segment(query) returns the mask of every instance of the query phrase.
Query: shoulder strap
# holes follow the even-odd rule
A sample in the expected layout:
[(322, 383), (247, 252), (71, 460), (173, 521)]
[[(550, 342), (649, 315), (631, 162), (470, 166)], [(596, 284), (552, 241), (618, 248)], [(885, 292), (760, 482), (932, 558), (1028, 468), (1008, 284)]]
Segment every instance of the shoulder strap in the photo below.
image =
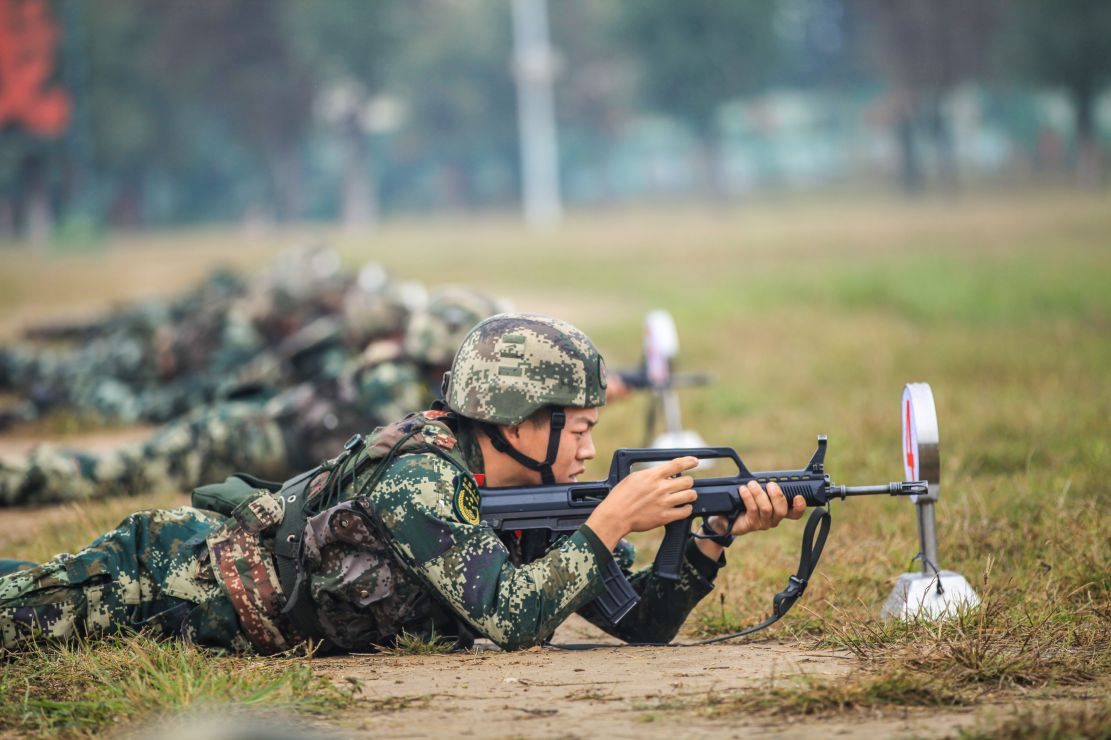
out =
[(289, 617), (302, 636), (320, 640), (324, 635), (312, 607), (311, 599), (305, 597), (307, 583), (300, 563), (301, 545), (307, 518), (305, 511), (309, 485), (313, 479), (325, 466), (319, 466), (287, 481), (278, 494), (285, 507), (284, 515), (275, 535), (273, 550), (281, 588), (287, 599), (281, 613)]

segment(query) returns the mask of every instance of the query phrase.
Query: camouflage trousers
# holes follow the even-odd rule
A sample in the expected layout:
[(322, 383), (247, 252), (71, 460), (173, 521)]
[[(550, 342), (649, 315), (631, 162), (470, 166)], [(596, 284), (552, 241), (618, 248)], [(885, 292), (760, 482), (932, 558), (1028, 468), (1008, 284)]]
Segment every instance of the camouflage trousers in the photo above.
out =
[(201, 645), (227, 648), (238, 651), (249, 649), (230, 601), (210, 570), (205, 538), (223, 523), (223, 517), (196, 508), (181, 508), (140, 512), (127, 517), (118, 527), (75, 554), (61, 554), (46, 563), (29, 568), (19, 561), (0, 561), (0, 567), (10, 571), (0, 577), (0, 647), (15, 649), (37, 639), (69, 640), (145, 630), (159, 637), (178, 637)]
[(12, 421), (31, 421), (53, 411), (63, 410), (80, 417), (101, 423), (133, 424), (140, 422), (166, 422), (215, 397), (222, 375), (215, 369), (193, 371), (163, 378), (155, 368), (143, 367), (149, 361), (150, 349), (127, 341), (112, 343), (97, 340), (80, 352), (54, 353), (19, 347), (0, 348), (0, 388), (17, 391), (25, 400), (9, 413)]
[(201, 484), (222, 479), (236, 471), (248, 471), (261, 477), (282, 480), (296, 472), (295, 461), (290, 460), (287, 438), (280, 423), (264, 402), (239, 401), (199, 409), (178, 421), (162, 427), (151, 439), (99, 455), (67, 450), (48, 445), (40, 447), (27, 457), (0, 459), (0, 506), (49, 503), (132, 495), (159, 490), (188, 491)]
[(10, 559), (0, 559), (0, 577), (2, 577), (22, 570), (26, 570), (34, 567), (38, 564), (28, 561)]

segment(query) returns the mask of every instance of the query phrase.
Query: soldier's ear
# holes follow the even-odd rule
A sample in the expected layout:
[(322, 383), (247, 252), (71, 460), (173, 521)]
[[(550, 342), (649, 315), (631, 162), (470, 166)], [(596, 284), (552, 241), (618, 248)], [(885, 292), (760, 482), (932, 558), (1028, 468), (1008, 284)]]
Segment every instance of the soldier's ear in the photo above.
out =
[(515, 425), (502, 425), (501, 427), (503, 434), (507, 439), (511, 438), (518, 441), (520, 437), (520, 423)]

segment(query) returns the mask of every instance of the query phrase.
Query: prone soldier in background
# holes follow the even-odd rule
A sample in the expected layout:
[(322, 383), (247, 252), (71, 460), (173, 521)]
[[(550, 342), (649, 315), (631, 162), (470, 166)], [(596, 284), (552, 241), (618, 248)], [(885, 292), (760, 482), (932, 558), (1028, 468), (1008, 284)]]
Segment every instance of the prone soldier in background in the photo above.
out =
[[(320, 317), (341, 315), (346, 296), (363, 292), (382, 292), (391, 288), (386, 272), (377, 264), (368, 264), (355, 281), (339, 272), (339, 258), (333, 251), (319, 247), (298, 250), (282, 257), (247, 286), (220, 272), (188, 296), (170, 303), (148, 302), (86, 330), (93, 337), (80, 347), (67, 350), (11, 347), (0, 350), (0, 388), (18, 392), (25, 401), (0, 416), (8, 421), (29, 420), (53, 410), (67, 410), (103, 423), (165, 422), (199, 404), (212, 401), (229, 374), (254, 357), (277, 346)], [(404, 325), (401, 320), (392, 328), (399, 333)]]
[[(606, 395), (605, 365), (593, 344), (582, 332), (563, 322), (539, 316), (500, 314), (477, 325), (462, 343), (446, 381), (445, 408), (423, 412), (350, 441), (336, 457), (273, 490), (228, 480), (227, 493), (239, 491), (242, 497), (229, 516), (190, 507), (138, 513), (79, 553), (0, 577), (0, 639), (13, 650), (35, 638), (69, 639), (139, 629), (208, 645), (273, 654), (312, 638), (335, 650), (364, 650), (388, 644), (403, 633), (451, 636), (462, 646), (483, 635), (507, 650), (543, 643), (566, 617), (576, 611), (624, 641), (665, 642), (672, 638), (696, 603), (711, 590), (727, 543), (702, 539), (689, 543), (677, 580), (660, 579), (648, 568), (630, 576), (641, 601), (617, 625), (607, 621), (591, 603), (604, 592), (603, 571), (612, 568), (613, 553), (628, 532), (647, 531), (691, 516), (692, 478), (677, 475), (698, 463), (687, 457), (629, 475), (600, 503), (582, 527), (547, 551), (525, 556), (515, 542), (506, 543), (481, 522), (479, 485), (515, 486), (574, 481), (595, 453), (591, 433)], [(785, 517), (798, 518), (774, 482), (765, 490), (754, 484), (741, 489), (747, 512), (732, 526), (732, 536), (775, 526)], [(706, 524), (726, 538), (722, 521)]]
[[(338, 325), (326, 330), (319, 321), (305, 331), (316, 341), (298, 341), (295, 352), (269, 353), (241, 374), (235, 388), (235, 399), (200, 408), (160, 429), (147, 441), (102, 454), (90, 454), (43, 445), (24, 459), (0, 459), (0, 507), (132, 495), (151, 490), (187, 490), (243, 469), (269, 479), (283, 480), (334, 454), (351, 435), (428, 407), (440, 392), (441, 381), (455, 351), (473, 325), (498, 311), (496, 302), (468, 288), (451, 286), (434, 291), (426, 307), (411, 316), (403, 338), (393, 334), (373, 342), (353, 358), (345, 348), (348, 338)], [(379, 336), (409, 311), (387, 293), (376, 293), (374, 302), (365, 294), (349, 312), (348, 329), (353, 331), (356, 319), (364, 326), (362, 336)], [(283, 390), (279, 384), (307, 375), (311, 377)]]

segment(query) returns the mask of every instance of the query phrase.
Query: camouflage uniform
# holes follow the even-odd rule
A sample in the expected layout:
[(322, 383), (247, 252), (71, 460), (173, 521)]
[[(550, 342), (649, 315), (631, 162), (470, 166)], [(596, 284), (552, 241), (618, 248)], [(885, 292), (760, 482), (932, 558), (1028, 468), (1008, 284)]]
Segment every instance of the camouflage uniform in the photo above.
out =
[[(617, 626), (607, 623), (590, 604), (601, 593), (600, 565), (612, 556), (585, 525), (538, 559), (526, 564), (514, 559), (521, 543), (506, 544), (476, 519), (465, 496), (477, 490), (469, 468), (481, 474), (481, 453), (466, 427), (455, 437), (442, 412), (428, 412), (383, 429), (369, 439), (364, 449), (335, 468), (338, 475), (358, 471), (335, 492), (330, 492), (332, 469), (319, 472), (310, 487), (310, 503), (318, 499), (302, 535), (306, 585), (319, 633), (337, 650), (365, 650), (388, 643), (402, 631), (429, 637), (433, 631), (466, 643), (478, 634), (508, 650), (544, 642), (568, 615), (577, 611), (612, 634), (631, 642), (663, 642), (672, 638), (694, 605), (709, 592), (719, 566), (690, 547), (679, 582), (659, 579), (647, 568), (629, 577), (642, 600)], [(294, 646), (304, 635), (280, 610), (287, 597), (278, 586), (270, 551), (283, 506), (281, 496), (260, 490), (221, 525), (215, 514), (190, 508), (138, 513), (76, 555), (62, 555), (40, 567), (0, 577), (0, 631), (6, 647), (16, 647), (35, 633), (63, 639), (138, 627), (230, 649), (275, 652)], [(379, 459), (404, 436), (412, 434), (405, 451), (379, 473), (363, 462)], [(622, 565), (631, 563), (631, 552), (623, 550)]]
[[(172, 302), (149, 301), (121, 311), (100, 322), (81, 327), (55, 327), (65, 338), (67, 329), (73, 329), (83, 344), (71, 349), (18, 346), (0, 349), (0, 386), (20, 392), (29, 400), (22, 416), (32, 418), (54, 407), (69, 407), (104, 419), (128, 423), (143, 419), (166, 419), (181, 411), (172, 401), (189, 382), (173, 380), (200, 370), (209, 360), (219, 334), (221, 313), (244, 291), (241, 281), (226, 272), (217, 272), (196, 290)], [(49, 329), (36, 335), (52, 337)]]
[[(613, 556), (586, 524), (537, 558), (523, 554), (536, 549), (510, 535), (504, 541), (480, 520), (480, 496), (475, 476), (484, 472), (474, 421), (431, 410), (375, 431), (367, 440), (273, 492), (262, 488), (250, 493), (218, 528), (211, 515), (195, 509), (141, 513), (77, 556), (61, 556), (45, 566), (0, 577), (0, 630), (5, 646), (14, 647), (40, 631), (56, 639), (150, 624), (158, 632), (241, 650), (248, 644), (263, 654), (285, 650), (312, 636), (342, 650), (362, 650), (388, 643), (403, 631), (425, 636), (438, 632), (466, 644), (478, 634), (509, 650), (544, 642), (567, 616), (576, 611), (621, 639), (638, 642), (670, 641), (696, 603), (709, 592), (721, 562), (708, 561), (693, 544), (687, 551), (678, 581), (659, 579), (648, 568), (629, 577), (641, 600), (617, 626), (606, 621), (590, 603), (603, 592), (602, 570)], [(478, 422), (500, 414), (519, 419), (553, 399), (584, 407), (604, 405), (604, 364), (588, 338), (567, 325), (537, 317), (496, 316), (474, 328), (456, 356), (446, 398), (451, 406), (469, 408)], [(139, 532), (154, 532), (142, 550), (133, 549)], [(207, 589), (206, 566), (223, 591)], [(238, 631), (227, 630), (229, 608), (237, 615)], [(488, 385), (468, 383), (476, 373), (486, 376)], [(107, 549), (118, 559), (100, 567)]]
[[(168, 421), (201, 404), (211, 402), (254, 357), (258, 365), (271, 364), (283, 370), (252, 390), (273, 392), (313, 377), (314, 363), (324, 363), (330, 354), (351, 355), (373, 338), (402, 332), (409, 307), (400, 301), (406, 298), (377, 265), (366, 266), (355, 281), (335, 272), (339, 257), (317, 251), (282, 260), (250, 285), (249, 290), (215, 296), (212, 291), (199, 291), (171, 305), (155, 303), (125, 313), (112, 331), (96, 337), (76, 351), (46, 351), (17, 347), (0, 350), (0, 381), (27, 397), (32, 409), (19, 408), (15, 415), (27, 419), (53, 408), (69, 408), (104, 422)], [(298, 335), (321, 318), (332, 330), (323, 338), (318, 337), (319, 327), (307, 332), (313, 343)]]
[[(467, 331), (496, 308), (493, 301), (466, 289), (452, 288), (434, 292), (429, 309), (414, 316), (404, 342), (383, 339), (368, 346), (358, 357), (348, 359), (346, 350), (334, 341), (340, 331), (334, 323), (320, 320), (277, 353), (271, 353), (237, 377), (237, 388), (269, 388), (298, 373), (311, 374), (314, 379), (273, 395), (255, 390), (245, 398), (199, 409), (164, 427), (149, 440), (98, 456), (44, 445), (24, 459), (0, 459), (0, 506), (47, 503), (131, 495), (152, 490), (187, 490), (243, 469), (272, 480), (283, 480), (330, 457), (352, 434), (428, 407), (440, 390), (443, 364), (449, 361)], [(368, 327), (374, 323), (364, 314), (360, 324)]]
[(119, 526), (76, 554), (61, 554), (47, 563), (0, 576), (0, 645), (14, 647), (36, 637), (70, 639), (80, 636), (94, 637), (143, 628), (163, 637), (180, 637), (202, 645), (246, 649), (248, 643), (240, 633), (236, 614), (208, 565), (205, 537), (219, 529), (223, 518), (209, 512), (184, 508), (142, 512), (129, 516)]
[(0, 506), (35, 504), (135, 495), (152, 490), (189, 490), (205, 482), (221, 479), (240, 469), (267, 478), (281, 481), (330, 457), (356, 431), (397, 418), (429, 404), (433, 393), (417, 367), (399, 355), (367, 365), (361, 357), (337, 377), (301, 384), (269, 399), (233, 401), (201, 408), (162, 428), (146, 442), (129, 444), (107, 453), (91, 454), (44, 444), (25, 458), (0, 458)]

